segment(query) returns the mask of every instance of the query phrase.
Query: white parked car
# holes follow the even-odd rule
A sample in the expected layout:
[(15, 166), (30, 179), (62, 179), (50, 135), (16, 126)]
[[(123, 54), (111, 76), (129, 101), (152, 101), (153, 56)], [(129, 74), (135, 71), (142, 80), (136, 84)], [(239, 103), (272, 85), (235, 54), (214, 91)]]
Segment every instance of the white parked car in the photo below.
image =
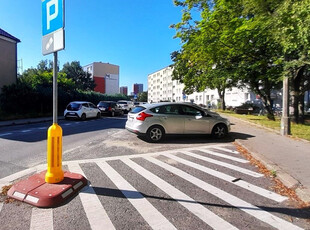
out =
[(131, 111), (134, 106), (133, 102), (131, 101), (123, 100), (119, 100), (117, 103), (122, 109), (124, 113), (129, 113), (127, 112)]
[(132, 109), (132, 111), (128, 113), (128, 119), (125, 126), (127, 130), (141, 136), (145, 136), (149, 142), (158, 142), (162, 140), (166, 134), (211, 134), (217, 138), (222, 138), (226, 136), (230, 130), (230, 121), (222, 117), (218, 114), (207, 110), (195, 105), (187, 103), (166, 103), (148, 104), (140, 105)]
[(83, 120), (94, 117), (99, 118), (101, 117), (101, 113), (99, 109), (93, 103), (85, 101), (73, 101), (75, 102), (70, 102), (67, 106), (64, 112), (64, 115), (65, 119), (72, 118), (77, 118)]

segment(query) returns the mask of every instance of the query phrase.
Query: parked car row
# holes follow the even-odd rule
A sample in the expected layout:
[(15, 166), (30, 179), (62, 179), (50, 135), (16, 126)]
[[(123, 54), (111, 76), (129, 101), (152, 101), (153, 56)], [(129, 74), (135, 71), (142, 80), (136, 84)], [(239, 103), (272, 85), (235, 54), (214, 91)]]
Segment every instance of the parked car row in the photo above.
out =
[(121, 100), (117, 102), (113, 101), (100, 101), (96, 107), (92, 102), (82, 101), (74, 101), (69, 103), (66, 108), (64, 112), (64, 116), (66, 119), (73, 118), (84, 120), (88, 118), (92, 118), (95, 117), (100, 118), (101, 115), (108, 115), (113, 117), (116, 116), (123, 116), (125, 112), (126, 113), (127, 113), (133, 109), (135, 105), (132, 101)]

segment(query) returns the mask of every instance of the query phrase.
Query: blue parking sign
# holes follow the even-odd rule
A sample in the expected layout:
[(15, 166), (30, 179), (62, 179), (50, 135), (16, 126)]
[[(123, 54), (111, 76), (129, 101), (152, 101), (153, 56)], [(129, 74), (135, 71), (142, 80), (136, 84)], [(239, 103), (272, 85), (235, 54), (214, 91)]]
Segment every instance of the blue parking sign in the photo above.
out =
[(63, 1), (65, 0), (42, 0), (42, 32), (43, 36), (44, 36), (64, 27), (64, 6)]

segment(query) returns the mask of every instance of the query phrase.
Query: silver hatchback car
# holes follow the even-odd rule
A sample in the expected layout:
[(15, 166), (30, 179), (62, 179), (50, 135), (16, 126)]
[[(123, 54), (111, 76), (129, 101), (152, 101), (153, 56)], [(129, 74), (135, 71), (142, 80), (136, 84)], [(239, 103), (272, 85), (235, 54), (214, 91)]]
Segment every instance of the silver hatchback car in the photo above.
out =
[(127, 130), (141, 136), (145, 136), (149, 142), (158, 142), (162, 140), (166, 134), (211, 134), (217, 138), (224, 138), (230, 130), (230, 123), (228, 119), (222, 117), (218, 114), (207, 110), (193, 104), (185, 103), (164, 102), (166, 103), (148, 104), (141, 105), (132, 109), (132, 111), (128, 113), (128, 118), (125, 126)]

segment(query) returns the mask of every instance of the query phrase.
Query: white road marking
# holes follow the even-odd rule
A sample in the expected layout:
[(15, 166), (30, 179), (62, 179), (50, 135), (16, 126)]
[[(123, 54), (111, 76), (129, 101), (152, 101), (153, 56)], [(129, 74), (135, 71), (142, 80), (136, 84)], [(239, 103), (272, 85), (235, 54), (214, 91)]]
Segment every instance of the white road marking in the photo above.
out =
[(40, 127), (37, 129), (42, 130), (46, 129), (47, 131), (48, 127)]
[[(100, 201), (94, 190), (90, 185), (86, 190), (82, 189), (82, 190), (79, 194), (82, 204), (92, 230), (96, 230), (96, 229), (100, 230), (104, 228), (106, 230), (114, 230), (115, 228), (107, 214)], [(84, 172), (82, 170), (78, 164), (70, 164), (68, 165), (69, 171), (73, 172), (78, 173), (85, 176)]]
[(2, 133), (4, 134), (0, 134), (0, 137), (5, 136), (11, 135), (13, 133)]
[(200, 149), (198, 150), (208, 154), (216, 156), (227, 159), (242, 163), (249, 163), (249, 161), (239, 158), (230, 156), (223, 154), (208, 150), (204, 149)]
[(20, 132), (24, 133), (31, 132), (33, 130), (23, 130)]
[(128, 159), (123, 159), (122, 161), (142, 176), (148, 180), (179, 203), (186, 208), (195, 215), (214, 229), (238, 229), (232, 225), (221, 218), (202, 205), (198, 203), (194, 200), (162, 179), (150, 172), (134, 162)]
[(181, 158), (171, 154), (167, 154), (166, 156), (174, 160), (191, 167), (206, 173), (213, 176), (221, 179), (250, 191), (257, 194), (267, 198), (270, 199), (274, 200), (278, 202), (282, 202), (287, 199), (286, 197), (282, 196), (270, 191), (254, 185), (245, 181), (241, 180), (234, 182), (233, 181), (238, 179), (226, 174), (206, 167), (187, 160), (185, 160)]
[(213, 148), (227, 152), (235, 154), (241, 154), (237, 151), (236, 151), (224, 148), (220, 147), (213, 147)]
[(163, 162), (156, 159), (152, 157), (144, 157), (151, 162), (176, 175), (193, 184), (211, 194), (241, 210), (266, 223), (276, 228), (283, 230), (292, 230), (296, 229), (300, 230), (301, 228), (289, 222), (282, 219), (263, 210), (258, 207), (251, 204), (230, 194), (195, 177), (183, 171)]
[(41, 229), (48, 230), (53, 230), (53, 209), (45, 209), (33, 208), (32, 211), (31, 219), (30, 230), (43, 230)]
[(120, 190), (123, 194), (129, 201), (137, 210), (140, 214), (150, 226), (153, 229), (163, 230), (168, 229), (176, 229), (150, 202), (140, 193), (131, 185), (117, 172), (106, 162), (99, 162), (98, 165), (101, 169), (111, 180)]
[(26, 169), (22, 171), (12, 174), (6, 177), (0, 179), (0, 184), (4, 184), (11, 183), (11, 182), (16, 180), (26, 175), (27, 175), (37, 172), (37, 168), (35, 167), (27, 169)]
[(208, 162), (225, 167), (239, 172), (253, 177), (262, 177), (265, 175), (258, 173), (254, 172), (250, 170), (231, 164), (220, 161), (207, 157), (196, 154), (191, 152), (185, 151), (177, 151), (179, 152), (192, 157)]

